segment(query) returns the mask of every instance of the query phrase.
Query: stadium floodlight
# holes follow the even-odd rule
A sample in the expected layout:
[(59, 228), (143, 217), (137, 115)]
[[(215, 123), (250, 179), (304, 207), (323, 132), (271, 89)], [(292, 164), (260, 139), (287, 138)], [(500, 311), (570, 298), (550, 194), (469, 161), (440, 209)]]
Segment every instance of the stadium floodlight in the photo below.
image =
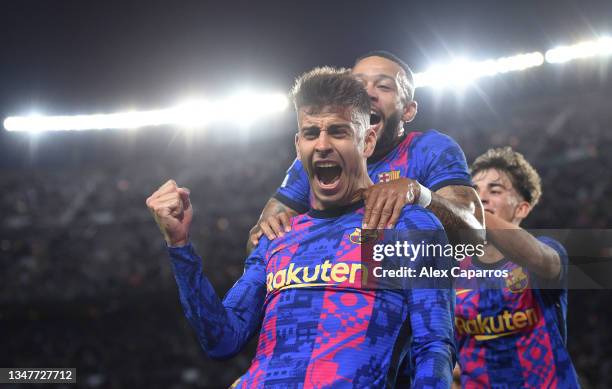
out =
[(228, 98), (215, 103), (213, 109), (214, 114), (220, 118), (234, 122), (242, 126), (247, 126), (259, 119), (269, 114), (283, 111), (288, 105), (288, 101), (285, 95), (281, 94), (267, 94), (259, 95), (249, 91), (242, 91), (233, 95)]
[(219, 101), (192, 100), (168, 109), (145, 111), (124, 112), (105, 114), (62, 116), (48, 116), (36, 115), (16, 117), (9, 117), (4, 120), (4, 126), (7, 131), (22, 131), (31, 132), (54, 131), (74, 131), (100, 129), (134, 129), (144, 127), (166, 125), (195, 128), (203, 126), (212, 122), (236, 122), (242, 126), (250, 124), (254, 121), (266, 115), (284, 110), (289, 105), (286, 96), (279, 93), (269, 94), (242, 93)]
[(128, 129), (165, 124), (165, 118), (168, 110), (157, 110), (155, 111), (129, 112), (106, 114), (64, 116), (48, 116), (36, 115), (21, 117), (9, 117), (5, 119), (4, 124), (5, 129), (9, 131), (22, 131), (35, 132), (65, 130), (80, 131), (78, 130), (108, 129), (117, 128)]
[(211, 121), (213, 109), (213, 103), (202, 99), (195, 99), (186, 101), (167, 111), (164, 124), (190, 128), (198, 128), (206, 125)]
[(585, 58), (600, 56), (606, 56), (612, 54), (612, 38), (608, 37), (604, 37), (597, 40), (584, 42), (569, 46), (561, 46), (547, 51), (545, 55), (546, 61), (549, 63), (563, 63), (571, 60)]
[[(34, 132), (49, 131), (105, 129), (132, 129), (144, 127), (165, 125), (194, 128), (198, 128), (213, 122), (229, 122), (244, 127), (265, 116), (285, 110), (288, 105), (288, 100), (284, 94), (262, 94), (244, 91), (224, 99), (208, 101), (201, 100), (193, 100), (168, 109), (88, 115), (64, 116), (46, 116), (36, 115), (5, 118), (4, 123), (5, 130)], [(549, 63), (561, 63), (576, 59), (612, 55), (612, 37), (604, 37), (599, 39), (568, 46), (562, 46), (546, 51), (544, 56), (540, 51), (481, 61), (472, 61), (465, 59), (458, 59), (446, 65), (434, 66), (428, 70), (414, 75), (416, 88), (427, 87), (462, 87), (477, 79), (494, 75), (524, 70), (542, 65), (545, 61)]]
[(533, 67), (541, 66), (544, 62), (544, 57), (542, 53), (538, 52), (532, 52), (513, 56), (476, 62), (463, 59), (454, 61), (447, 65), (439, 66), (435, 66), (425, 72), (415, 74), (415, 87), (422, 87), (429, 86), (436, 87), (464, 86), (476, 79), (497, 74), (523, 70)]

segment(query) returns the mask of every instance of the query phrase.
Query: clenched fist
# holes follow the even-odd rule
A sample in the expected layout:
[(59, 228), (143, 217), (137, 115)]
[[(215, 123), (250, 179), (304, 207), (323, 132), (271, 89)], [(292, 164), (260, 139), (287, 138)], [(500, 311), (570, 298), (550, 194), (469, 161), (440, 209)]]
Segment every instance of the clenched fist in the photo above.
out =
[(190, 227), (193, 215), (193, 210), (189, 198), (190, 191), (186, 188), (178, 187), (174, 180), (168, 180), (155, 192), (146, 200), (146, 204), (153, 216), (168, 245), (175, 247), (185, 245), (188, 241)]

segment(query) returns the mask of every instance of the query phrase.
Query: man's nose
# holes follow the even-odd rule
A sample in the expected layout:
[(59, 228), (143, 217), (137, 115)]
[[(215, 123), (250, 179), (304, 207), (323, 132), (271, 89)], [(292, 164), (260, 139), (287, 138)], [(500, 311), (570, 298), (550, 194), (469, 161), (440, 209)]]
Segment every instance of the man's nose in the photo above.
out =
[(366, 84), (366, 90), (371, 100), (371, 101), (376, 102), (378, 101), (378, 95), (377, 97), (376, 89), (374, 83), (370, 82)]
[(479, 196), (482, 203), (484, 205), (488, 203), (488, 194), (487, 196), (486, 191), (478, 191), (478, 196)]
[(321, 153), (327, 153), (331, 151), (331, 147), (330, 138), (327, 132), (328, 131), (320, 131), (317, 141), (315, 145), (315, 151)]

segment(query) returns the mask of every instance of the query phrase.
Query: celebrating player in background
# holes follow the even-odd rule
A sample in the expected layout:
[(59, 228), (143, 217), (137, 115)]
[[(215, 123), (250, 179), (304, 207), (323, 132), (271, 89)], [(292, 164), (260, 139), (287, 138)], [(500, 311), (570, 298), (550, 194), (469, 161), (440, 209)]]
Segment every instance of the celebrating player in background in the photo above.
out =
[(567, 277), (567, 253), (560, 243), (548, 237), (535, 237), (518, 226), (538, 202), (541, 194), (540, 176), (522, 155), (507, 147), (489, 150), (475, 160), (472, 166), (473, 179), (485, 210), (488, 243), (483, 256), (464, 260), (460, 266), (465, 269), (499, 269), (508, 271), (509, 277), (490, 278), (471, 286), (462, 286), (462, 280), (458, 279), (455, 327), (461, 373), (461, 380), (463, 388), (486, 388), (495, 387), (520, 388), (578, 388), (577, 376), (566, 347)]
[[(307, 213), (291, 219), (291, 231), (274, 241), (264, 238), (246, 260), (244, 273), (221, 302), (203, 273), (201, 260), (188, 240), (192, 212), (188, 191), (169, 180), (146, 201), (167, 242), (183, 309), (203, 348), (212, 357), (224, 358), (238, 353), (261, 326), (256, 354), (249, 369), (233, 386), (238, 388), (280, 387), (333, 387), (378, 388), (388, 387), (395, 381), (400, 359), (409, 349), (415, 368), (415, 386), (426, 388), (449, 388), (454, 360), (454, 342), (452, 330), (454, 292), (449, 281), (435, 289), (369, 289), (362, 286), (361, 241), (359, 235), (365, 208), (359, 193), (372, 185), (366, 169), (366, 159), (375, 151), (376, 135), (369, 125), (370, 100), (362, 85), (346, 71), (318, 68), (302, 76), (295, 85), (293, 92), (298, 118), (299, 131), (295, 138), (297, 154), (306, 170), (312, 195), (312, 207)], [(430, 211), (415, 204), (402, 209), (397, 222), (398, 228), (436, 232), (426, 244), (446, 244), (447, 240), (441, 224)], [(420, 257), (407, 266), (435, 266), (442, 258)]]
[[(434, 130), (406, 133), (403, 125), (413, 120), (417, 112), (417, 104), (414, 100), (414, 85), (412, 72), (406, 64), (391, 53), (380, 51), (367, 54), (357, 59), (352, 71), (354, 76), (364, 84), (371, 101), (370, 121), (374, 126), (378, 138), (375, 151), (368, 160), (369, 177), (377, 184), (363, 191), (366, 209), (363, 224), (364, 228), (379, 229), (392, 227), (396, 222), (403, 206), (407, 204), (418, 204), (433, 211), (443, 224), (451, 241), (455, 243), (482, 243), (482, 206), (473, 188), (463, 152), (451, 138)], [(307, 174), (300, 160), (296, 158), (281, 186), (266, 205), (256, 226), (251, 230), (249, 238), (249, 249), (256, 245), (259, 238), (264, 234), (270, 239), (281, 236), (291, 228), (289, 218), (309, 209), (311, 197)]]

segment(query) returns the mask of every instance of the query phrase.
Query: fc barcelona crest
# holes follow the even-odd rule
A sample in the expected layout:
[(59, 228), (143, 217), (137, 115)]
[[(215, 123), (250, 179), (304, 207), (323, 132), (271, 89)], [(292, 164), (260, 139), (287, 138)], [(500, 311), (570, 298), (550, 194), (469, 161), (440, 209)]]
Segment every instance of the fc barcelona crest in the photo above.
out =
[(517, 267), (511, 271), (505, 281), (506, 285), (510, 291), (510, 292), (515, 293), (519, 293), (523, 291), (528, 285), (529, 280), (528, 276), (521, 267)]
[(384, 183), (392, 181), (400, 178), (400, 171), (396, 170), (387, 172), (379, 173), (378, 175), (378, 179), (379, 183)]
[(366, 230), (363, 234), (361, 228), (355, 228), (355, 231), (350, 234), (349, 237), (350, 241), (355, 244), (360, 244), (369, 242), (378, 239), (378, 230)]

